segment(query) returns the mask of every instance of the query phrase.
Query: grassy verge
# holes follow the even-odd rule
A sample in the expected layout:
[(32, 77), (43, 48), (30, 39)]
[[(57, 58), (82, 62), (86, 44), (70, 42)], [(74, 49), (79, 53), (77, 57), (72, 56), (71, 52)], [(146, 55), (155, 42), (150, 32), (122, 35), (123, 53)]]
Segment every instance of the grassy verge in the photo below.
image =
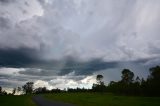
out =
[(47, 99), (56, 101), (60, 101), (70, 103), (77, 104), (79, 106), (160, 106), (160, 98), (156, 97), (136, 97), (120, 96), (115, 96), (111, 94), (107, 94), (91, 93), (62, 93), (58, 94), (48, 94), (44, 95)]
[(22, 95), (20, 96), (0, 96), (0, 106), (36, 106), (32, 101), (32, 96), (30, 95)]

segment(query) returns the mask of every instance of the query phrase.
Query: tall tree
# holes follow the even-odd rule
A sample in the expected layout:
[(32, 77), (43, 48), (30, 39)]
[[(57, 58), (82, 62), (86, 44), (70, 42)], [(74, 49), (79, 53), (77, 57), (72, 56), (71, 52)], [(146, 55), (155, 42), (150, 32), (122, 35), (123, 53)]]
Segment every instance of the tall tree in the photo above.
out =
[(160, 66), (157, 66), (155, 67), (150, 68), (149, 72), (150, 70), (150, 78), (152, 79), (156, 79), (154, 80), (160, 81)]
[(0, 94), (2, 91), (2, 87), (0, 85)]
[(134, 77), (134, 73), (128, 69), (123, 69), (122, 74), (121, 78), (122, 76), (122, 81), (123, 83), (127, 83), (128, 84), (132, 82)]
[(97, 75), (96, 79), (98, 84), (100, 85), (104, 84), (102, 80), (103, 79), (103, 75)]
[(22, 85), (23, 91), (27, 94), (31, 94), (33, 91), (33, 84), (35, 83), (31, 82), (27, 82), (23, 87)]
[(21, 87), (18, 87), (17, 90), (17, 92), (20, 92), (21, 91)]
[(12, 94), (13, 96), (16, 92), (16, 88), (13, 88)]

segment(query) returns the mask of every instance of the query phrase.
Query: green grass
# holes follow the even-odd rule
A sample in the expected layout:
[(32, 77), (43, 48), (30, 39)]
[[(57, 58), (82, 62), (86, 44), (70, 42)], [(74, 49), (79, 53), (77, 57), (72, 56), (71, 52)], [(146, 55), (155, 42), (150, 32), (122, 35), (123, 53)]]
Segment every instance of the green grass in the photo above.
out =
[(46, 98), (50, 100), (59, 101), (70, 103), (77, 104), (79, 106), (160, 106), (160, 98), (156, 97), (137, 97), (121, 96), (115, 96), (111, 94), (107, 94), (91, 93), (61, 93), (59, 94), (48, 94), (44, 95), (45, 97)]
[(9, 95), (11, 96), (0, 96), (0, 106), (36, 106), (32, 101), (32, 96), (27, 95), (15, 96)]

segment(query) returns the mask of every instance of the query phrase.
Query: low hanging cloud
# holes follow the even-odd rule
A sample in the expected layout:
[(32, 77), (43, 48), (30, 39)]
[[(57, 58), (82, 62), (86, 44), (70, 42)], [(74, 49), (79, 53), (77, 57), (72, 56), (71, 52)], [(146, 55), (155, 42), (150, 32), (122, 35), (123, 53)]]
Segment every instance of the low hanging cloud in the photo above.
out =
[[(5, 8), (11, 9), (10, 5), (1, 8), (1, 13), (5, 14), (1, 17), (0, 26), (5, 28), (1, 31), (1, 49), (8, 48), (17, 49), (24, 48), (29, 49), (33, 49), (38, 50), (39, 58), (48, 59), (61, 59), (69, 55), (77, 58), (81, 60), (86, 60), (94, 58), (101, 58), (103, 57), (106, 61), (111, 60), (120, 60), (124, 59), (126, 60), (143, 58), (147, 58), (153, 56), (159, 56), (159, 52), (151, 52), (154, 51), (158, 51), (156, 45), (160, 44), (158, 38), (159, 29), (158, 31), (159, 26), (158, 22), (159, 16), (158, 12), (159, 8), (159, 2), (157, 1), (154, 2), (150, 1), (144, 3), (144, 1), (128, 1), (124, 0), (121, 2), (108, 0), (108, 1), (103, 0), (100, 2), (96, 0), (86, 0), (88, 1), (80, 0), (77, 1), (73, 0), (65, 1), (67, 0), (42, 1), (40, 2), (35, 0), (34, 3), (35, 7), (34, 11), (29, 11), (33, 8), (30, 1), (24, 1), (22, 2), (14, 1), (14, 5), (19, 3), (24, 5), (29, 4), (28, 8), (24, 6), (20, 8), (26, 8), (26, 11), (31, 12), (27, 15), (23, 15), (22, 10), (17, 10), (16, 6), (14, 12), (19, 15), (15, 16), (9, 11)], [(157, 50), (150, 50), (151, 46)], [(4, 13), (5, 9), (7, 11)]]
[[(83, 76), (87, 77), (96, 73), (104, 73), (107, 78), (107, 73), (114, 72), (123, 68), (131, 68), (134, 72), (143, 76), (147, 76), (146, 71), (150, 67), (160, 64), (159, 60), (160, 56), (160, 39), (159, 35), (160, 31), (159, 29), (160, 25), (159, 23), (160, 15), (159, 11), (160, 9), (160, 0), (151, 1), (141, 0), (128, 1), (130, 0), (115, 1), (111, 0), (100, 0), (102, 1), (94, 0), (0, 0), (0, 71), (1, 69), (0, 78), (0, 85), (13, 85), (15, 84), (10, 84), (21, 80), (24, 81), (18, 84), (23, 84), (29, 78), (34, 80), (51, 81), (54, 76), (65, 76), (71, 73), (74, 73), (74, 77)], [(11, 75), (4, 72), (7, 68), (10, 73), (14, 68), (18, 70), (14, 76), (10, 77)], [(72, 79), (75, 85), (77, 85), (76, 78)], [(15, 82), (10, 81), (12, 78), (15, 79)]]

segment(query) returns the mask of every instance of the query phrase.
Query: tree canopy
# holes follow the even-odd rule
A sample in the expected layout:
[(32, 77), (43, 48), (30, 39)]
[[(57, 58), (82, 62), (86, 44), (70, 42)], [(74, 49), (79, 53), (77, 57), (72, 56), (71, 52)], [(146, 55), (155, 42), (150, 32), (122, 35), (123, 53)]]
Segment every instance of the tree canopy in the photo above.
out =
[(22, 85), (23, 91), (27, 94), (29, 94), (33, 92), (33, 84), (35, 83), (31, 82), (27, 82), (23, 87)]

